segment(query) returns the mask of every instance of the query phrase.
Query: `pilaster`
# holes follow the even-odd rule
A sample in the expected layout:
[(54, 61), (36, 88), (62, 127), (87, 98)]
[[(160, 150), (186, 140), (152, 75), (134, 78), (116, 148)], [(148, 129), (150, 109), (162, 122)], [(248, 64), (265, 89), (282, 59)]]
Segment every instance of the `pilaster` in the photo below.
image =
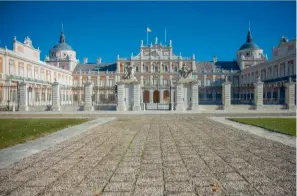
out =
[(84, 94), (85, 98), (84, 105), (84, 111), (93, 111), (92, 98), (93, 86), (90, 80), (89, 79), (86, 83), (85, 81), (84, 88)]
[(135, 82), (134, 84), (133, 82), (133, 94), (134, 98), (133, 101), (133, 106), (132, 110), (135, 111), (139, 111), (141, 110), (140, 103), (140, 84), (139, 82)]
[(192, 93), (191, 91), (192, 103), (191, 110), (198, 110), (199, 106), (199, 98), (198, 93), (199, 91), (198, 82), (193, 82), (192, 85)]
[(56, 80), (52, 85), (52, 110), (55, 111), (60, 111), (60, 85)]
[(295, 89), (296, 91), (295, 87), (296, 83), (291, 80), (291, 77), (289, 81), (286, 85), (285, 96), (285, 100), (287, 108), (288, 109), (292, 111), (296, 111), (295, 100), (294, 101), (295, 97)]
[(255, 90), (254, 88), (254, 97), (255, 109), (258, 110), (262, 109), (263, 107), (263, 87), (264, 83), (260, 81), (259, 77), (258, 80), (256, 83), (254, 83)]
[(117, 111), (126, 111), (125, 96), (125, 85), (122, 83), (118, 83), (117, 86), (118, 90), (117, 88), (118, 98)]
[(185, 109), (184, 99), (183, 94), (183, 84), (181, 83), (177, 83), (176, 88), (176, 111), (184, 111)]
[(21, 84), (20, 82), (20, 104), (19, 111), (28, 111), (28, 95), (27, 84), (26, 82), (22, 82)]
[(231, 106), (231, 82), (226, 78), (225, 82), (222, 85), (222, 96), (223, 108), (224, 110), (230, 108)]

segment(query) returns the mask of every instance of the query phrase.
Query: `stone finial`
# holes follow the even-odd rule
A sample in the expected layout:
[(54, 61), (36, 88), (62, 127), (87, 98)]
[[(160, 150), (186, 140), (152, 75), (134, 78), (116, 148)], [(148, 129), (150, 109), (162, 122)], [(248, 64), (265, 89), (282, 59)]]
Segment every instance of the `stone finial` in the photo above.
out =
[(143, 47), (143, 40), (141, 40), (141, 47)]
[(158, 44), (158, 38), (156, 36), (155, 40), (155, 44)]

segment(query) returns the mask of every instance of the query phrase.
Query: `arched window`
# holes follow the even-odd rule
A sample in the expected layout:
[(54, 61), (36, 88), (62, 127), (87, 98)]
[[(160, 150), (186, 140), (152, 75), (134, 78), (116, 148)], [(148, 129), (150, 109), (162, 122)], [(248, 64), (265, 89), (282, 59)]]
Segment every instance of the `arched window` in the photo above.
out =
[(158, 66), (156, 64), (155, 68), (155, 72), (158, 72)]
[(146, 66), (146, 72), (150, 71), (148, 70), (148, 66)]
[(165, 72), (168, 72), (168, 69), (166, 64), (165, 67)]
[(136, 66), (136, 72), (139, 72), (138, 66)]

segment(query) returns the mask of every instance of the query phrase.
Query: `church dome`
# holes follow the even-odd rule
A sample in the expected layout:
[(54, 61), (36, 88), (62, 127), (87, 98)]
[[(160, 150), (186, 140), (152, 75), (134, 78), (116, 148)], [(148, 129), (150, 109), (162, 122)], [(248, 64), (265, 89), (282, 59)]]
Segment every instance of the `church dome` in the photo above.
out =
[(243, 50), (248, 49), (256, 50), (261, 49), (253, 42), (250, 30), (249, 29), (247, 36), (247, 38), (246, 43), (245, 43), (241, 46), (239, 50)]
[(71, 46), (66, 43), (65, 36), (63, 32), (61, 32), (60, 39), (59, 43), (55, 45), (55, 46), (51, 49), (56, 51), (67, 50), (73, 50)]

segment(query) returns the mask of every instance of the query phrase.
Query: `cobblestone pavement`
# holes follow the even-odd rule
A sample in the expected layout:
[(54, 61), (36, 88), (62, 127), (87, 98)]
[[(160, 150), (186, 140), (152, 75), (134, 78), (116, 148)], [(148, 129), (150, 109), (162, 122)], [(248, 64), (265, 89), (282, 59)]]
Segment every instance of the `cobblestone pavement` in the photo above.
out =
[(0, 171), (0, 195), (47, 195), (76, 195), (83, 196), (87, 195), (120, 196), (132, 195), (139, 196), (156, 196), (163, 195), (186, 196), (203, 195), (207, 196), (218, 195), (265, 195), (274, 196), (295, 195), (296, 159), (296, 149), (288, 146), (252, 135), (197, 115), (189, 116), (176, 115), (176, 116), (157, 115), (155, 116), (145, 116), (121, 117), (111, 122), (104, 124), (42, 152), (33, 155)]

